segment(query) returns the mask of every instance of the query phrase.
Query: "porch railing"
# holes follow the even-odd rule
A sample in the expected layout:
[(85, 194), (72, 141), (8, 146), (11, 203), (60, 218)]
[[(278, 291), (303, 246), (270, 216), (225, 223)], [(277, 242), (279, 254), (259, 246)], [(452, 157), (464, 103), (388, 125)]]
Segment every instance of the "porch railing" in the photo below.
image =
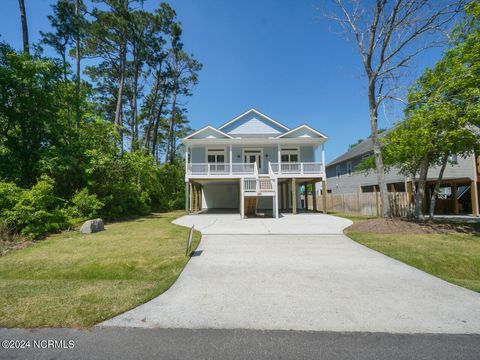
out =
[(258, 175), (256, 163), (193, 163), (189, 163), (187, 167), (187, 174), (190, 175), (250, 175)]
[(316, 162), (302, 162), (292, 163), (294, 162), (275, 163), (271, 162), (269, 165), (269, 172), (278, 175), (284, 174), (289, 175), (293, 174), (298, 175), (313, 175), (317, 174), (319, 175), (324, 173), (324, 168), (322, 163)]
[(255, 192), (259, 193), (264, 192), (270, 192), (274, 191), (274, 180), (269, 178), (245, 178), (244, 181), (244, 191), (247, 192)]

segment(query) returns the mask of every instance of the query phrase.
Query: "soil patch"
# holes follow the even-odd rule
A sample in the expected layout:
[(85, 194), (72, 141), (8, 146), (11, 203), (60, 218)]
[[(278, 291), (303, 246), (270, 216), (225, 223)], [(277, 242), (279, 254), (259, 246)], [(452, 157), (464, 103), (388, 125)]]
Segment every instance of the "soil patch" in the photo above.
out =
[(390, 234), (395, 233), (428, 234), (462, 233), (472, 233), (480, 234), (480, 226), (476, 224), (441, 223), (428, 221), (424, 222), (419, 222), (407, 219), (370, 219), (356, 222), (346, 230), (353, 231)]
[(2, 241), (0, 239), (0, 257), (6, 255), (8, 252), (25, 248), (34, 244), (34, 242), (30, 241), (27, 240), (18, 242)]

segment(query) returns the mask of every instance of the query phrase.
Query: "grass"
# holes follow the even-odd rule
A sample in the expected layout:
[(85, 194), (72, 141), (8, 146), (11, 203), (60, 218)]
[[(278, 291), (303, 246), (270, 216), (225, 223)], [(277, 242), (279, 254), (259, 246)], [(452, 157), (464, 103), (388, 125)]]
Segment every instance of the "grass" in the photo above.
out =
[[(171, 224), (172, 220), (184, 213), (172, 212), (106, 225), (106, 231), (88, 235), (82, 235), (77, 232), (70, 232), (54, 235), (27, 248), (13, 251), (0, 258), (0, 327), (84, 327), (92, 325), (135, 307), (149, 300), (165, 291), (173, 284), (188, 261), (185, 251), (186, 241), (189, 229)], [(199, 244), (200, 234), (195, 233), (194, 249)]]
[(452, 283), (480, 292), (480, 236), (472, 233), (426, 234), (407, 234), (403, 233), (387, 234), (352, 231), (347, 229), (345, 233), (354, 240), (366, 246), (405, 263)]

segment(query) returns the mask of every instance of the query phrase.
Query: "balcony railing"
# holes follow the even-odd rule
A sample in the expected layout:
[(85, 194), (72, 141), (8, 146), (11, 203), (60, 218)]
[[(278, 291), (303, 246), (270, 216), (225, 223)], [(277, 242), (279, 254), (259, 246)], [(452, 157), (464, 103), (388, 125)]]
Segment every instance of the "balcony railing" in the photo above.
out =
[(245, 179), (244, 180), (244, 191), (247, 192), (255, 192), (259, 193), (266, 192), (270, 192), (274, 191), (274, 180), (269, 178), (247, 178)]
[(307, 162), (302, 162), (294, 163), (290, 162), (278, 163), (274, 163), (270, 162), (269, 165), (269, 169), (270, 173), (277, 175), (285, 174), (286, 175), (320, 175), (324, 173), (323, 163)]
[(206, 175), (208, 176), (213, 175), (258, 175), (256, 163), (193, 163), (189, 163), (187, 167), (187, 175)]

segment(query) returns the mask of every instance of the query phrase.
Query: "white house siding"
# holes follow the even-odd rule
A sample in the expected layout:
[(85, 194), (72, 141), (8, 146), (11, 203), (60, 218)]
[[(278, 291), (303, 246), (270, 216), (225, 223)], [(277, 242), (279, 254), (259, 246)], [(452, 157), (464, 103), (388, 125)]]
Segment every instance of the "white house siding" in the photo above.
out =
[[(378, 184), (375, 171), (363, 172), (354, 172), (350, 177), (347, 173), (347, 161), (327, 167), (326, 171), (327, 181), (327, 188), (334, 194), (354, 193), (360, 190), (361, 186), (368, 186)], [(457, 165), (448, 165), (444, 173), (444, 180), (466, 178), (473, 180), (474, 175), (473, 160), (473, 156), (471, 155), (464, 158), (459, 157)], [(405, 177), (399, 173), (397, 168), (392, 168), (386, 175), (386, 183), (401, 183), (405, 181)], [(431, 168), (428, 173), (428, 180), (435, 180), (438, 176), (439, 168)], [(361, 162), (361, 157), (350, 159), (353, 169)], [(336, 166), (340, 164), (340, 177), (336, 177)]]
[(312, 146), (301, 146), (300, 149), (300, 162), (315, 162), (315, 154), (314, 150)]
[(219, 138), (227, 138), (227, 136), (223, 135), (217, 131), (216, 131), (213, 129), (208, 128), (203, 131), (200, 132), (193, 137), (196, 139), (200, 139)]
[(191, 162), (194, 163), (205, 163), (206, 161), (206, 156), (205, 147), (195, 147), (191, 149)]
[[(251, 145), (247, 146), (232, 146), (232, 163), (244, 163), (243, 154), (243, 149), (262, 149), (263, 153), (262, 158), (262, 165), (261, 174), (268, 174), (268, 162), (278, 162), (278, 146), (262, 146)], [(212, 146), (193, 147), (191, 150), (191, 162), (196, 163), (206, 163), (206, 149), (211, 148), (226, 148), (226, 156), (225, 161), (229, 163), (229, 146), (220, 146), (210, 145)], [(315, 162), (315, 152), (313, 146), (299, 146), (300, 154), (300, 162)], [(285, 144), (284, 147), (290, 147)], [(297, 147), (295, 146), (289, 146), (292, 147)]]
[(245, 115), (233, 123), (227, 126), (221, 128), (222, 131), (232, 136), (247, 137), (261, 137), (276, 136), (282, 134), (286, 130), (258, 114), (251, 112)]
[(203, 185), (202, 198), (202, 209), (239, 209), (239, 183), (211, 183), (207, 183)]

